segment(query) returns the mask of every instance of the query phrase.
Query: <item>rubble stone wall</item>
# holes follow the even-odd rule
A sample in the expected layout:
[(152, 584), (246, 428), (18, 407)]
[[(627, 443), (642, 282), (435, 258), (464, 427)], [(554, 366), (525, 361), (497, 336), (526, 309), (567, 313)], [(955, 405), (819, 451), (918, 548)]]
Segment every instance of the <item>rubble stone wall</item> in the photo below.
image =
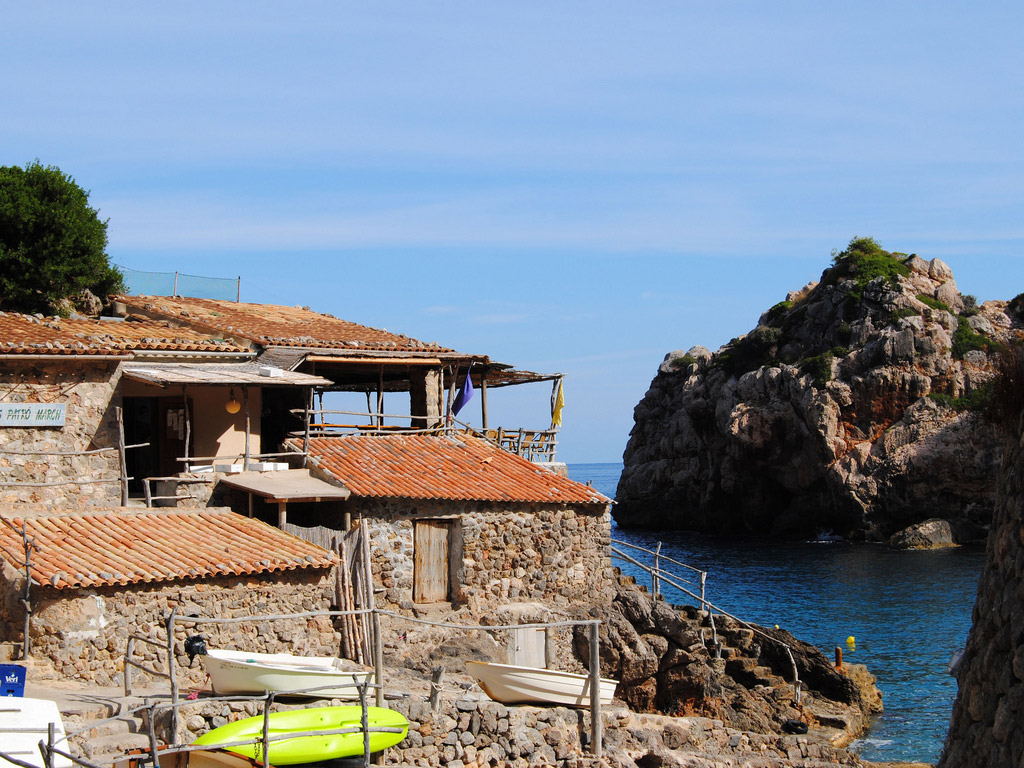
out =
[[(557, 707), (507, 706), (487, 700), (444, 697), (436, 713), (419, 696), (387, 702), (388, 707), (403, 714), (411, 723), (407, 738), (386, 752), (388, 764), (411, 766), (462, 768), (555, 766), (559, 768), (578, 768), (599, 764), (589, 751), (591, 717), (588, 710)], [(621, 768), (655, 765), (700, 768), (728, 765), (815, 766), (824, 767), (861, 765), (855, 754), (802, 736), (748, 733), (729, 728), (720, 721), (701, 717), (671, 717), (635, 714), (619, 706), (602, 710), (604, 765)], [(263, 713), (260, 704), (251, 702), (204, 702), (200, 700), (182, 710), (177, 738), (186, 744), (207, 730), (241, 718)], [(274, 704), (275, 709), (293, 708)]]
[[(167, 585), (135, 585), (76, 590), (34, 589), (31, 629), (32, 657), (51, 661), (58, 678), (78, 679), (102, 686), (121, 684), (128, 636), (134, 635), (156, 641), (159, 647), (136, 641), (133, 659), (159, 671), (167, 668), (165, 616), (176, 606), (175, 651), (181, 685), (203, 685), (206, 676), (197, 660), (191, 668), (182, 644), (188, 635), (202, 634), (210, 647), (259, 652), (288, 652), (303, 655), (333, 656), (338, 654), (340, 638), (328, 616), (271, 621), (197, 625), (180, 619), (189, 616), (226, 618), (295, 613), (331, 609), (334, 581), (333, 570), (300, 569), (272, 574), (265, 579), (237, 577)], [(20, 641), (24, 615), (17, 601), (21, 584), (12, 579), (6, 581), (6, 593), (0, 607), (0, 641)], [(132, 675), (142, 686), (155, 679), (135, 669)], [(5, 569), (5, 577), (13, 575), (10, 569)]]
[(957, 672), (959, 691), (954, 704), (950, 728), (940, 768), (960, 768), (964, 766), (1020, 766), (1024, 760), (1024, 656), (1024, 422), (1019, 422), (1015, 432), (1007, 443), (999, 480), (996, 510), (987, 545), (987, 558), (980, 580), (971, 631)]
[[(118, 443), (114, 393), (119, 378), (117, 362), (83, 362), (77, 357), (73, 366), (61, 361), (6, 361), (0, 369), (0, 403), (62, 403), (67, 405), (65, 427), (0, 427), (0, 504), (28, 503), (49, 506), (112, 506), (120, 503)], [(56, 483), (69, 479), (102, 480), (106, 482), (28, 487), (28, 483)], [(99, 448), (115, 448), (109, 452), (72, 456), (51, 454), (81, 452)]]
[(451, 601), (478, 611), (509, 602), (544, 601), (557, 610), (584, 599), (590, 601), (613, 589), (614, 574), (610, 564), (610, 518), (605, 507), (594, 505), (574, 507), (536, 504), (504, 504), (469, 502), (397, 500), (360, 501), (352, 516), (361, 515), (370, 527), (374, 581), (385, 586), (384, 599), (390, 608), (412, 608), (414, 572), (414, 521), (422, 519), (453, 521), (449, 556), (453, 560)]

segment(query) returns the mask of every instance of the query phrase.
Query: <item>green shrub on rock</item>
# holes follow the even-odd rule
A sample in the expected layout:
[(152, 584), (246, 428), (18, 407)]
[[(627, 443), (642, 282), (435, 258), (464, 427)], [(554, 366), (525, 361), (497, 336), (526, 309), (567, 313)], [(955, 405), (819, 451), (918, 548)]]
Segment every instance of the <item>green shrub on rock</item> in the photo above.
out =
[(859, 302), (868, 283), (879, 277), (884, 277), (891, 285), (896, 286), (899, 276), (909, 276), (910, 268), (899, 259), (883, 249), (875, 239), (868, 237), (854, 237), (844, 251), (833, 254), (833, 267), (827, 274), (826, 282), (833, 283), (845, 278), (856, 280), (857, 286), (849, 295), (853, 301)]
[(925, 294), (918, 294), (916, 298), (927, 306), (934, 310), (939, 310), (952, 313), (951, 309), (948, 305), (941, 301)]
[(832, 379), (832, 363), (835, 358), (834, 352), (830, 350), (818, 355), (807, 358), (801, 363), (801, 369), (804, 373), (812, 376), (819, 388), (823, 387)]

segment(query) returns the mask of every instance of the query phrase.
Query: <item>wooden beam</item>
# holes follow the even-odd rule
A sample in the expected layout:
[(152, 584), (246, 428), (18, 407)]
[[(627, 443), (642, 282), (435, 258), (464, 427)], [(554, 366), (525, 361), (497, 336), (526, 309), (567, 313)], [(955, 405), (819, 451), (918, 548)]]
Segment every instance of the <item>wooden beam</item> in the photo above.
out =
[(283, 530), (287, 522), (287, 500), (278, 500), (278, 527)]
[(249, 399), (248, 385), (242, 385), (245, 420), (245, 437), (244, 448), (243, 469), (247, 470), (250, 458), (250, 445), (251, 425)]
[(487, 391), (487, 369), (486, 368), (480, 373), (481, 405), (482, 429), (486, 432), (488, 425)]

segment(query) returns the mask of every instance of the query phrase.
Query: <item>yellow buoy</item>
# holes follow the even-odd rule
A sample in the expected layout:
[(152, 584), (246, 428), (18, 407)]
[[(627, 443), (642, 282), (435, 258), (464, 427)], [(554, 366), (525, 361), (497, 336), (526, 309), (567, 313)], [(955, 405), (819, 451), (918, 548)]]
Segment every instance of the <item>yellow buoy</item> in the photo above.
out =
[(855, 646), (855, 637), (851, 635), (846, 640), (847, 645), (851, 647), (851, 648)]
[(773, 628), (777, 630), (780, 629), (780, 628), (778, 624), (775, 624)]

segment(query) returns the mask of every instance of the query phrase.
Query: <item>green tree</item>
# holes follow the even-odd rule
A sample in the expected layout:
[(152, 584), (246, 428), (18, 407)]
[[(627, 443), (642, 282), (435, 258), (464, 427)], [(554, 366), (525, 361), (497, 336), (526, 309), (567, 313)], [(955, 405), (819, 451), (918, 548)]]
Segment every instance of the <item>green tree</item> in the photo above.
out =
[(74, 301), (86, 288), (101, 297), (123, 290), (123, 276), (109, 261), (106, 253), (107, 225), (88, 204), (88, 193), (80, 188), (71, 176), (52, 166), (42, 166), (38, 160), (23, 167), (0, 166), (0, 305), (5, 309), (27, 312), (53, 312), (66, 305), (65, 298)]

